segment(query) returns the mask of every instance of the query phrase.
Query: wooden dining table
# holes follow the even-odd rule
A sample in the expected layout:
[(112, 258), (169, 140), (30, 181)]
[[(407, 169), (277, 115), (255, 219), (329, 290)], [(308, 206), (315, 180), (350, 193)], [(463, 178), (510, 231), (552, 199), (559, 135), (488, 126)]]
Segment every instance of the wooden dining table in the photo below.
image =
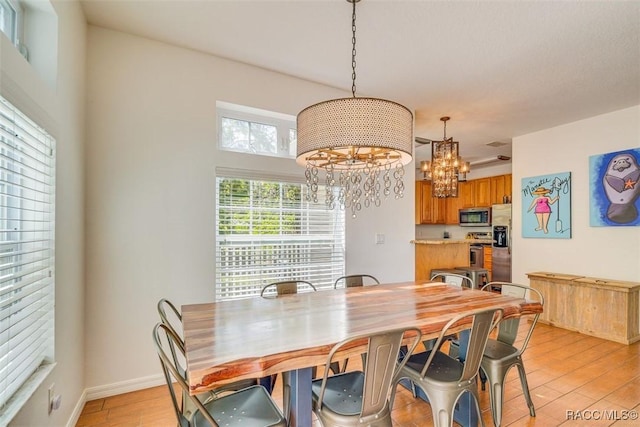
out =
[[(188, 382), (191, 394), (197, 394), (239, 379), (263, 377), (286, 371), (291, 393), (289, 420), (291, 426), (311, 426), (311, 367), (325, 364), (331, 348), (340, 341), (357, 335), (378, 333), (392, 328), (417, 327), (422, 331), (423, 339), (436, 338), (446, 323), (461, 312), (483, 308), (503, 308), (505, 318), (542, 312), (542, 306), (539, 302), (483, 291), (426, 281), (416, 281), (294, 294), (268, 298), (260, 297), (205, 303), (183, 305), (182, 309)], [(363, 348), (354, 347), (339, 356), (354, 357), (362, 353)], [(463, 425), (474, 425), (476, 420), (473, 413), (461, 421)], [(458, 330), (467, 329), (471, 325), (460, 323)]]

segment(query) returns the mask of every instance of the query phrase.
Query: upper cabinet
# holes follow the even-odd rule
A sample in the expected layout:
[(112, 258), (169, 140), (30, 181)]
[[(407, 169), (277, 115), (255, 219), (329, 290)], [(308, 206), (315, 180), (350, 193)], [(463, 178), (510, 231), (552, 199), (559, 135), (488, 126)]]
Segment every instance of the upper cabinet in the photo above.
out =
[(432, 198), (431, 183), (427, 181), (416, 181), (416, 205), (415, 218), (416, 224), (449, 224), (454, 225), (459, 223), (458, 209), (477, 207), (487, 207), (493, 204), (502, 204), (506, 196), (511, 201), (512, 191), (511, 174), (510, 174), (459, 182), (458, 198)]
[(483, 178), (470, 181), (474, 186), (473, 192), (474, 196), (474, 207), (487, 207), (491, 205), (491, 182), (490, 178)]
[(491, 204), (500, 204), (511, 201), (512, 193), (512, 177), (511, 173), (506, 175), (502, 175), (496, 176), (490, 178), (491, 183), (490, 186), (490, 194)]
[(431, 183), (427, 181), (416, 181), (416, 224), (445, 224), (446, 203), (446, 199), (432, 197), (431, 187)]

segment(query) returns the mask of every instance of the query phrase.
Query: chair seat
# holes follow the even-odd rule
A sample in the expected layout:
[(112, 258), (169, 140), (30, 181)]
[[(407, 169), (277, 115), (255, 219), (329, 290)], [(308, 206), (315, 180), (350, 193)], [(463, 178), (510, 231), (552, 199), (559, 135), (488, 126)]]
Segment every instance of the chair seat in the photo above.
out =
[[(287, 426), (279, 411), (270, 398), (265, 388), (261, 386), (253, 386), (234, 393), (206, 403), (205, 406), (209, 412), (213, 415), (214, 420), (221, 426), (265, 427), (269, 426)], [(210, 425), (203, 416), (200, 411), (195, 411), (192, 421), (193, 426), (209, 427)]]
[[(328, 378), (324, 399), (324, 406), (331, 411), (338, 414), (350, 416), (355, 416), (359, 415), (362, 409), (362, 400), (365, 374), (360, 371), (353, 371), (335, 375)], [(312, 396), (314, 405), (317, 404), (322, 383), (322, 379), (312, 381)]]
[(492, 339), (489, 339), (487, 343), (483, 356), (486, 358), (497, 361), (501, 361), (512, 358), (514, 354), (518, 352), (518, 349), (506, 343)]
[[(437, 351), (427, 372), (427, 377), (423, 380), (437, 382), (445, 382), (449, 383), (457, 380), (461, 377), (464, 365), (459, 361), (439, 351)], [(431, 352), (428, 351), (412, 355), (403, 369), (408, 373), (410, 372), (416, 381), (420, 381), (420, 374)]]

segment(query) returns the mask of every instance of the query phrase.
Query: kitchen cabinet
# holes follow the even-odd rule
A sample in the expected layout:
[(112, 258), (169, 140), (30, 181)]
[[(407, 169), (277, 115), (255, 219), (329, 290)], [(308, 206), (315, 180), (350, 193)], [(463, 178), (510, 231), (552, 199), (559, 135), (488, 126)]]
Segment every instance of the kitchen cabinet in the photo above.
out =
[(490, 177), (490, 196), (491, 204), (501, 204), (505, 202), (504, 199), (506, 196), (510, 202), (512, 195), (512, 185), (511, 181), (512, 175), (507, 173), (506, 175), (502, 175)]
[(511, 199), (512, 187), (510, 174), (459, 182), (458, 197), (454, 198), (432, 198), (431, 181), (416, 181), (415, 192), (415, 224), (440, 224), (455, 225), (459, 223), (458, 213), (459, 209), (479, 207), (487, 207), (493, 204), (501, 204), (505, 195)]
[(431, 187), (431, 183), (427, 181), (416, 181), (416, 209), (415, 213), (416, 217), (416, 224), (445, 224), (446, 199), (442, 198), (436, 198), (432, 197)]
[(492, 246), (490, 245), (484, 245), (483, 260), (483, 268), (487, 270), (489, 275), (488, 280), (491, 281), (492, 273)]
[(491, 182), (490, 178), (483, 178), (470, 181), (473, 185), (473, 191), (474, 207), (486, 207), (491, 206)]
[(473, 190), (474, 184), (470, 181), (459, 181), (458, 197), (454, 198), (446, 198), (445, 207), (445, 224), (450, 225), (455, 225), (459, 224), (459, 220), (458, 213), (459, 209), (474, 207)]

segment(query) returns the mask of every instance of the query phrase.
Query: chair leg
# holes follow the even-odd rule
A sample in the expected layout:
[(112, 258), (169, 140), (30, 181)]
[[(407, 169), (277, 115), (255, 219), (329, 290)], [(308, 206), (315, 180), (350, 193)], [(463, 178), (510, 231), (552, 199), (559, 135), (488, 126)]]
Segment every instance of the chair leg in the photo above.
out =
[(493, 417), (493, 424), (495, 427), (499, 427), (502, 422), (502, 402), (504, 398), (502, 392), (502, 388), (504, 380), (504, 376), (500, 378), (489, 378), (489, 386), (491, 389), (489, 395), (489, 399), (491, 402), (491, 414)]
[(283, 386), (283, 413), (286, 419), (289, 420), (291, 419), (290, 408), (291, 399), (290, 376), (290, 372), (285, 370), (282, 374)]
[(531, 398), (525, 371), (524, 367), (522, 363), (518, 363), (517, 366), (519, 373), (522, 388), (524, 396), (528, 405), (531, 417), (535, 417), (535, 410), (533, 402)]

